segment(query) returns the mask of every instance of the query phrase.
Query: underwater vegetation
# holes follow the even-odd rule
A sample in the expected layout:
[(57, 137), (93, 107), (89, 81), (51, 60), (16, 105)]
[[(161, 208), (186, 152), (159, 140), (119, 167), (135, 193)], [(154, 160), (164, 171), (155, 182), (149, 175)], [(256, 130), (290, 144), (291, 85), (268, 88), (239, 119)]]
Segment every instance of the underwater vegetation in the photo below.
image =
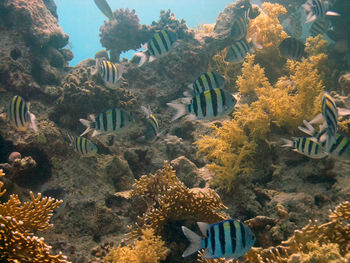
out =
[[(11, 195), (8, 201), (0, 203), (0, 262), (56, 262), (63, 263), (68, 262), (62, 253), (55, 255), (50, 252), (51, 247), (44, 243), (44, 239), (33, 234), (33, 232), (40, 232), (51, 228), (53, 225), (49, 222), (53, 212), (63, 201), (45, 197), (40, 194), (36, 198), (31, 191), (30, 193), (31, 201), (22, 203), (21, 202), (16, 194)], [(1, 190), (3, 184), (0, 180), (0, 197), (4, 195), (7, 190)], [(0, 177), (5, 175), (2, 169), (0, 169)]]
[(326, 55), (320, 54), (300, 62), (288, 60), (287, 64), (289, 76), (281, 76), (273, 87), (266, 77), (263, 68), (258, 64), (254, 64), (255, 55), (248, 55), (242, 67), (242, 75), (237, 78), (236, 84), (241, 96), (241, 107), (237, 108), (231, 121), (225, 121), (218, 127), (214, 127), (213, 135), (204, 135), (195, 142), (198, 148), (198, 154), (203, 154), (210, 162), (207, 167), (215, 173), (214, 184), (228, 191), (232, 189), (236, 179), (250, 174), (254, 168), (254, 161), (257, 145), (261, 145), (263, 140), (270, 134), (272, 130), (276, 131), (280, 130), (290, 134), (295, 132), (304, 119), (310, 119), (320, 111), (320, 96), (324, 88), (318, 69), (326, 59)]

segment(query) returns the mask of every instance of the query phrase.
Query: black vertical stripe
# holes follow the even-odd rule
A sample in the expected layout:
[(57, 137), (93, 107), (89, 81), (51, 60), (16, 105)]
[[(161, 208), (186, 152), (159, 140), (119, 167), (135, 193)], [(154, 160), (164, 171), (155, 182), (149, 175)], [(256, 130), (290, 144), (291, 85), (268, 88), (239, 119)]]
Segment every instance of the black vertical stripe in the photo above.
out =
[(346, 144), (345, 144), (341, 150), (339, 151), (339, 155), (342, 155), (350, 145), (350, 141), (348, 140), (344, 137), (344, 140), (347, 140)]
[(315, 155), (317, 155), (318, 154), (319, 146), (317, 143), (315, 146)]
[(18, 112), (17, 112), (19, 119), (21, 127), (25, 125), (25, 121), (24, 117), (26, 112), (25, 113), (25, 108), (24, 101), (21, 97), (17, 103), (19, 103)]
[(112, 128), (113, 130), (117, 130), (117, 125), (116, 127), (117, 123), (117, 118), (115, 109), (113, 109), (112, 112), (112, 124), (113, 122)]
[(17, 96), (15, 96), (13, 102), (13, 115), (15, 124), (18, 128), (18, 121), (17, 117), (18, 117), (17, 109), (17, 105), (19, 97)]
[(100, 116), (104, 113), (100, 114), (97, 116), (95, 122), (96, 120), (95, 124), (96, 123), (97, 130), (101, 130), (100, 121)]
[(199, 87), (200, 85), (201, 89), (200, 91), (199, 89), (199, 92), (203, 92), (204, 90), (204, 84), (201, 77), (202, 75), (198, 78)]
[[(152, 39), (152, 42), (157, 50), (159, 54), (162, 54), (160, 46), (159, 46), (157, 41), (155, 37)], [(156, 33), (159, 35), (160, 35), (160, 33)]]
[(240, 222), (239, 221), (240, 226), (242, 241), (243, 248), (247, 247), (246, 246), (246, 242), (245, 233), (244, 225)]
[(107, 76), (106, 81), (109, 81), (110, 79), (110, 75), (109, 74), (110, 72), (108, 63), (105, 61), (104, 64), (106, 68)]
[(154, 50), (152, 45), (151, 44), (153, 39), (150, 41), (149, 41), (147, 46), (148, 52), (150, 55), (155, 56), (155, 50)]
[(200, 104), (203, 116), (205, 117), (207, 114), (207, 106), (205, 97), (204, 92), (203, 92), (199, 94)]
[(107, 112), (109, 111), (105, 112), (102, 114), (103, 128), (104, 131), (107, 131), (107, 127), (108, 129), (107, 124)]
[(119, 110), (120, 112), (120, 120), (121, 118), (120, 128), (123, 128), (124, 126), (124, 111), (123, 110)]
[(112, 78), (111, 82), (114, 83), (116, 82), (116, 67), (110, 63), (111, 64), (109, 64), (112, 70)]
[(213, 89), (212, 82), (212, 81), (208, 74), (206, 73), (204, 74), (209, 86), (209, 89)]
[(225, 94), (223, 90), (219, 89), (221, 95), (222, 103), (223, 107), (226, 106), (226, 99)]
[(212, 255), (215, 255), (215, 250), (216, 246), (215, 241), (215, 235), (214, 226), (211, 226), (210, 229), (210, 236), (209, 234), (212, 250)]
[(77, 152), (79, 152), (78, 143), (78, 137), (75, 137), (74, 140), (74, 145)]
[(195, 92), (195, 94), (198, 94), (199, 92), (198, 84), (196, 83), (199, 81), (196, 80), (193, 85), (193, 88)]
[(213, 112), (214, 116), (217, 116), (218, 114), (218, 108), (217, 99), (217, 95), (215, 91), (216, 90), (210, 89), (210, 92)]
[(219, 82), (217, 78), (217, 75), (213, 72), (212, 74), (215, 85), (215, 88), (219, 88), (220, 86), (219, 87)]
[[(331, 154), (336, 148), (337, 150), (337, 148), (340, 144), (344, 138), (343, 136), (337, 136), (336, 141), (331, 147), (329, 151)], [(330, 143), (329, 141), (328, 143)]]
[(219, 237), (220, 245), (222, 253), (223, 254), (227, 253), (226, 252), (225, 236), (223, 222), (222, 222), (218, 224), (219, 230)]
[(101, 62), (100, 66), (102, 69), (103, 74), (102, 75), (105, 80), (106, 73), (106, 70), (104, 62)]
[(305, 149), (304, 146), (305, 148), (306, 138), (302, 138), (301, 142), (301, 146), (302, 152), (305, 152)]
[(236, 247), (236, 229), (234, 225), (234, 222), (231, 220), (229, 220), (230, 228), (231, 243), (232, 249), (232, 253), (235, 253)]
[(205, 237), (204, 240), (204, 248), (207, 248), (208, 246), (208, 237)]
[[(159, 34), (160, 37), (162, 41), (164, 47), (167, 52), (170, 48), (167, 44), (166, 39), (164, 37), (163, 32), (162, 30)], [(167, 35), (169, 39), (170, 41), (170, 39), (167, 33), (167, 31), (164, 31), (166, 35)]]
[(79, 138), (79, 152), (82, 154), (84, 154), (83, 142), (84, 138)]
[(198, 116), (198, 108), (197, 99), (197, 95), (195, 98), (194, 96), (192, 100), (193, 110), (196, 116)]
[(299, 151), (301, 149), (299, 148), (301, 139), (300, 138), (295, 141), (296, 145), (296, 147)]
[(309, 140), (308, 151), (308, 155), (312, 154), (311, 153), (312, 147), (314, 143), (313, 141)]

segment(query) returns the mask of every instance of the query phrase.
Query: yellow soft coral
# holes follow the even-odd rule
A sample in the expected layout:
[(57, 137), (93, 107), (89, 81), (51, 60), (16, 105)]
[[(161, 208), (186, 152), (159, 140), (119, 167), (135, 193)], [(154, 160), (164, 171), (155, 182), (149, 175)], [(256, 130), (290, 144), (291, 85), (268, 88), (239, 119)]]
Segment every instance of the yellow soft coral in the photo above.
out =
[[(0, 261), (11, 262), (51, 262), (53, 263), (58, 262), (62, 263), (67, 262), (66, 257), (61, 254), (55, 255), (51, 255), (50, 251), (51, 247), (47, 245), (43, 242), (43, 238), (39, 238), (32, 233), (34, 231), (42, 231), (51, 228), (52, 224), (49, 223), (53, 210), (57, 208), (61, 202), (49, 197), (42, 198), (40, 193), (36, 199), (34, 195), (31, 191), (30, 193), (31, 201), (22, 204), (17, 195), (11, 195), (9, 200), (5, 203), (0, 203)], [(4, 183), (0, 182), (0, 197), (6, 192), (1, 191), (3, 184)], [(0, 170), (0, 176), (4, 175), (2, 170)]]
[(119, 245), (117, 248), (113, 248), (108, 254), (105, 258), (105, 263), (157, 263), (161, 260), (165, 260), (169, 251), (165, 246), (165, 242), (161, 238), (160, 236), (156, 236), (153, 229), (149, 228), (144, 228), (146, 229), (142, 229), (142, 234), (140, 240), (135, 240), (133, 245), (129, 245), (123, 246)]

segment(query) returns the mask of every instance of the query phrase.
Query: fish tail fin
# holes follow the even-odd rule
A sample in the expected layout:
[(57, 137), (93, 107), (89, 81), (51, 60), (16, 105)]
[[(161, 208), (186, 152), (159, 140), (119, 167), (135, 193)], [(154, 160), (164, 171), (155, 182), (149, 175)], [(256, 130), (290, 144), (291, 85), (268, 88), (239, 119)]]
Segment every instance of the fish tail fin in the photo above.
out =
[(138, 67), (141, 67), (146, 61), (147, 57), (145, 53), (146, 52), (138, 52), (133, 55), (140, 57), (140, 61), (139, 62)]
[(282, 138), (281, 139), (284, 144), (280, 146), (283, 147), (295, 147), (293, 145), (293, 141), (288, 139)]
[(301, 126), (298, 126), (298, 129), (303, 132), (313, 137), (317, 135), (317, 131), (315, 129), (308, 121), (304, 120), (303, 121), (303, 125), (304, 123), (305, 127)]
[(176, 113), (171, 120), (172, 121), (173, 121), (185, 115), (186, 113), (186, 106), (184, 104), (176, 103), (167, 103), (168, 106), (176, 110), (177, 111)]
[(83, 119), (79, 119), (79, 120), (83, 125), (87, 127), (86, 130), (79, 136), (82, 136), (89, 132), (91, 129), (91, 121)]
[(197, 234), (184, 226), (181, 227), (184, 234), (190, 242), (190, 244), (183, 253), (182, 256), (182, 257), (186, 257), (196, 252), (201, 249), (202, 249), (201, 240), (202, 242), (202, 237)]

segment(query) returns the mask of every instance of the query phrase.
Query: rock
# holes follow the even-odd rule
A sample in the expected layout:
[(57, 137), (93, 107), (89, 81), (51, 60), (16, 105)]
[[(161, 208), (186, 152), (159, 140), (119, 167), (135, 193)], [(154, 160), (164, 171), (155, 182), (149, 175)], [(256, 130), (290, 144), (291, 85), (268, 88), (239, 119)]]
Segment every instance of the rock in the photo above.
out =
[(204, 187), (205, 185), (205, 181), (199, 176), (199, 172), (198, 169), (195, 164), (188, 159), (184, 156), (181, 156), (171, 161), (171, 163), (172, 167), (176, 170), (176, 174), (185, 185), (190, 188), (197, 187)]
[(107, 51), (104, 49), (103, 49), (99, 51), (95, 54), (95, 59), (100, 58), (107, 58), (105, 59), (109, 60), (109, 56)]

